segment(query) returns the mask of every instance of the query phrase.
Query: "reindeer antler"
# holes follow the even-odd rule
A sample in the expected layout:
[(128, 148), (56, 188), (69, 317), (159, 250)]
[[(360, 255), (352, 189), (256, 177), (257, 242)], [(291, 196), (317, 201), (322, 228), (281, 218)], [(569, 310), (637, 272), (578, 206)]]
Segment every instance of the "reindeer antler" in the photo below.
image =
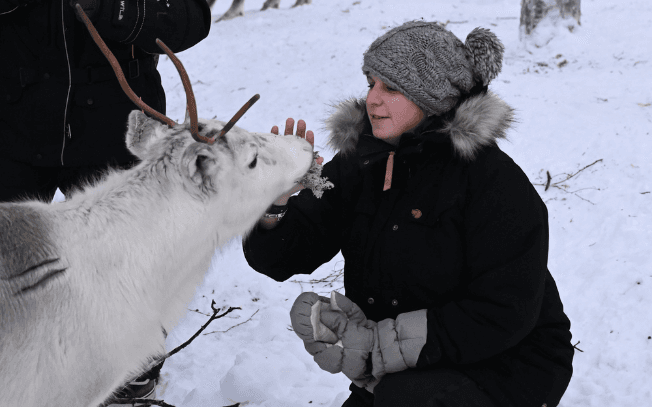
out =
[(196, 103), (193, 90), (192, 89), (189, 77), (184, 67), (178, 58), (174, 54), (161, 40), (157, 38), (156, 43), (168, 56), (173, 63), (179, 74), (186, 94), (187, 104), (187, 109), (190, 119), (190, 131), (193, 138), (197, 141), (208, 143), (210, 139), (199, 134), (198, 125), (198, 121)]
[(174, 121), (145, 104), (133, 91), (128, 84), (121, 68), (117, 60), (103, 40), (79, 4), (75, 4), (75, 8), (77, 13), (83, 21), (92, 37), (105, 56), (108, 60), (114, 71), (123, 90), (132, 101), (143, 110), (160, 121), (171, 126), (177, 125)]
[(215, 141), (217, 138), (222, 136), (227, 133), (244, 114), (260, 97), (260, 94), (256, 94), (251, 98), (250, 98), (232, 118), (227, 123), (218, 135), (214, 136), (211, 140)]
[[(213, 144), (217, 138), (226, 134), (244, 114), (260, 97), (258, 94), (254, 95), (229, 121), (218, 135), (211, 138), (206, 137), (199, 134), (197, 111), (195, 98), (187, 72), (180, 61), (174, 54), (160, 39), (156, 39), (157, 44), (168, 56), (173, 63), (181, 78), (187, 98), (187, 109), (190, 119), (190, 131), (194, 140), (209, 144)], [(102, 39), (90, 20), (85, 13), (80, 5), (76, 3), (75, 7), (78, 15), (87, 28), (92, 37), (107, 59), (112, 67), (121, 86), (126, 95), (140, 108), (154, 118), (172, 127), (177, 126), (176, 122), (144, 103), (133, 91), (128, 84), (118, 61)]]

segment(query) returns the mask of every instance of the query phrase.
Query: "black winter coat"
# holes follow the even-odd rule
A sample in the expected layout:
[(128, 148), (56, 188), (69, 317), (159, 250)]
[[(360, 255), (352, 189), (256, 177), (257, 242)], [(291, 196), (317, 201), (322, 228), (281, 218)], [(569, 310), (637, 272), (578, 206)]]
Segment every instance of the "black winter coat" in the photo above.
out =
[[(126, 148), (124, 138), (128, 113), (137, 108), (122, 91), (112, 69), (82, 23), (77, 20), (68, 0), (0, 0), (0, 122), (0, 160), (4, 157), (38, 166), (70, 166), (116, 164), (127, 164), (135, 159)], [(210, 28), (210, 10), (205, 0), (139, 0), (135, 1), (103, 0), (99, 17), (95, 23), (99, 32), (122, 66), (130, 86), (143, 101), (156, 110), (165, 113), (165, 96), (153, 54), (163, 53), (155, 44), (155, 38), (161, 38), (175, 53), (187, 49), (207, 36)]]
[[(336, 186), (317, 200), (308, 189), (290, 199), (287, 214), (273, 230), (255, 229), (244, 242), (244, 253), (252, 268), (281, 282), (296, 274), (309, 274), (341, 251), (345, 261), (344, 272), (345, 294), (362, 308), (368, 318), (377, 321), (411, 311), (427, 309), (428, 338), (416, 366), (421, 369), (445, 367), (461, 370), (483, 387), (499, 406), (530, 407), (557, 406), (571, 378), (573, 353), (569, 320), (564, 312), (555, 282), (547, 268), (548, 228), (546, 207), (522, 170), (496, 146), (495, 139), (503, 136), (512, 119), (512, 109), (490, 92), (468, 99), (448, 119), (432, 119), (412, 134), (404, 134), (397, 148), (371, 136), (364, 101), (346, 101), (329, 120), (332, 144), (340, 150), (322, 171)], [(388, 152), (396, 150), (392, 188), (382, 191)]]

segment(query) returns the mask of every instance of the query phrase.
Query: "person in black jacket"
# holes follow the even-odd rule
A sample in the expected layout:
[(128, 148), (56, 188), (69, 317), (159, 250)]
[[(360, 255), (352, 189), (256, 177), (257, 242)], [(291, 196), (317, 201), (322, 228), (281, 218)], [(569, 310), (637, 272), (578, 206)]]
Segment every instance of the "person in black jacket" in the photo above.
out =
[(128, 114), (137, 107), (123, 92), (110, 65), (82, 23), (77, 19), (73, 6), (79, 2), (119, 62), (132, 89), (147, 105), (164, 114), (166, 109), (165, 96), (156, 66), (161, 51), (154, 41), (159, 38), (175, 52), (180, 52), (196, 44), (208, 35), (210, 27), (210, 10), (205, 0), (0, 0), (0, 142), (0, 202), (28, 198), (39, 198), (51, 202), (57, 187), (65, 194), (85, 180), (99, 175), (109, 165), (116, 167), (130, 167), (136, 159), (125, 146), (124, 137)]
[[(74, 6), (80, 4), (120, 64), (130, 86), (147, 105), (164, 114), (166, 109), (165, 95), (156, 66), (161, 51), (154, 41), (159, 37), (173, 52), (180, 52), (196, 44), (208, 35), (210, 27), (210, 10), (205, 0), (73, 0), (0, 0), (0, 146), (0, 202), (36, 198), (51, 201), (58, 187), (65, 194), (101, 175), (109, 166), (127, 168), (135, 164), (136, 159), (126, 148), (124, 136), (128, 114), (138, 107), (124, 94), (113, 70), (85, 27), (76, 17)], [(131, 382), (104, 405), (121, 404), (132, 398), (152, 396), (161, 365)]]
[[(328, 121), (331, 145), (339, 152), (323, 167), (323, 175), (335, 185), (319, 199), (305, 189), (295, 196), (281, 196), (242, 244), (249, 266), (281, 282), (296, 274), (309, 274), (341, 251), (344, 261), (345, 296), (334, 292), (330, 300), (307, 292), (299, 296), (290, 312), (293, 328), (322, 370), (344, 373), (353, 381), (345, 407), (370, 406), (550, 407), (558, 405), (571, 379), (574, 350), (571, 343), (570, 322), (564, 312), (556, 284), (547, 267), (548, 245), (548, 216), (546, 207), (521, 168), (496, 145), (497, 139), (503, 138), (513, 119), (513, 109), (487, 88), (502, 68), (503, 46), (494, 33), (477, 27), (463, 42), (438, 24), (415, 20), (393, 29), (373, 42), (364, 55), (363, 71), (370, 85), (366, 99), (350, 99), (340, 104)], [(297, 133), (304, 137), (305, 122)], [(293, 133), (291, 120), (285, 134)]]

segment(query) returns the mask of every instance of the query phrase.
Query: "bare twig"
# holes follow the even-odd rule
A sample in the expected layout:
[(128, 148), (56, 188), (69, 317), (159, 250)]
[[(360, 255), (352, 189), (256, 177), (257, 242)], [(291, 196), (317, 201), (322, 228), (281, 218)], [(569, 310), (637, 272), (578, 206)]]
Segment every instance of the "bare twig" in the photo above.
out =
[(134, 399), (129, 399), (127, 405), (135, 405), (136, 402), (140, 405), (145, 406), (153, 406), (170, 407), (174, 407), (176, 406), (166, 403), (162, 400), (146, 399), (136, 398)]
[(258, 311), (259, 313), (259, 309), (258, 309), (245, 321), (243, 321), (243, 322), (233, 326), (224, 331), (214, 331), (206, 333), (203, 335), (207, 335), (215, 333), (225, 333), (232, 329), (236, 327), (244, 324), (248, 322), (255, 316)]
[(194, 312), (199, 314), (202, 315), (209, 317), (211, 317), (211, 315), (209, 314), (204, 313), (200, 311), (197, 309), (188, 309), (188, 311)]
[(548, 170), (547, 172), (546, 170), (547, 180), (545, 187), (545, 191), (547, 191), (550, 185), (551, 180), (551, 176)]
[(593, 205), (595, 205), (595, 203), (589, 200), (584, 198), (578, 194), (577, 193), (577, 192), (590, 189), (597, 190), (599, 191), (600, 189), (598, 188), (591, 187), (587, 188), (583, 188), (575, 191), (569, 191), (571, 192), (565, 191), (569, 193), (570, 193), (587, 202)]
[(215, 308), (215, 302), (216, 301), (212, 300), (211, 307), (214, 313), (210, 318), (194, 335), (181, 345), (176, 348), (172, 351), (167, 354), (166, 357), (167, 358), (175, 354), (192, 342), (196, 337), (200, 335), (213, 320), (221, 318), (233, 311), (237, 309), (241, 310), (241, 307), (231, 307), (221, 315), (217, 315), (221, 308)]
[(598, 159), (592, 163), (571, 174), (563, 174), (567, 177), (557, 182), (552, 182), (552, 177), (549, 171), (546, 171), (546, 183), (535, 183), (532, 185), (544, 186), (546, 191), (551, 187), (556, 188), (564, 192), (573, 194), (579, 198), (589, 203), (594, 204), (594, 203), (584, 198), (577, 194), (577, 192), (587, 189), (593, 189), (600, 190), (597, 188), (584, 188), (574, 191), (568, 191), (568, 185), (564, 184), (567, 181), (571, 179), (576, 176), (583, 171), (599, 162), (603, 162), (603, 159)]
[(211, 322), (215, 320), (223, 317), (233, 311), (237, 309), (242, 309), (239, 307), (229, 307), (229, 309), (222, 314), (218, 315), (220, 308), (215, 308), (215, 302), (216, 301), (212, 300), (211, 307), (213, 311), (213, 315), (209, 319), (194, 335), (185, 342), (170, 352), (166, 354), (156, 358), (152, 361), (144, 371), (148, 371), (155, 367), (166, 359), (177, 353), (181, 350), (187, 346), (198, 336), (202, 333)]
[(327, 276), (320, 279), (313, 279), (308, 281), (290, 280), (290, 282), (299, 283), (299, 284), (304, 283), (313, 284), (326, 284), (331, 285), (339, 279), (343, 274), (343, 269), (335, 270)]
[(574, 177), (580, 173), (581, 172), (599, 162), (602, 162), (603, 160), (604, 159), (599, 159), (586, 166), (574, 173), (566, 176), (568, 177), (563, 180), (556, 183), (554, 184), (559, 184), (564, 182)]
[(574, 345), (573, 346), (574, 348), (581, 352), (585, 352), (584, 351), (578, 348), (577, 349), (577, 345), (581, 342), (579, 341)]
[[(216, 302), (212, 299), (211, 308), (213, 313), (208, 320), (195, 334), (182, 344), (177, 347), (170, 352), (153, 360), (145, 371), (149, 371), (154, 367), (186, 347), (204, 331), (211, 322), (224, 316), (237, 309), (242, 309), (239, 307), (229, 307), (229, 309), (222, 314), (218, 315), (221, 309), (215, 307)], [(176, 407), (161, 400), (144, 399), (134, 398), (127, 401), (128, 404), (132, 404), (138, 403), (141, 405), (147, 406)], [(199, 312), (197, 309), (195, 312)]]
[[(323, 284), (327, 286), (333, 288), (334, 283), (342, 281), (343, 276), (344, 268), (335, 269), (334, 265), (333, 271), (327, 276), (320, 279), (312, 279), (307, 281), (293, 280), (289, 281), (300, 285), (303, 292), (303, 283), (312, 285)], [(340, 290), (339, 289), (334, 291)]]

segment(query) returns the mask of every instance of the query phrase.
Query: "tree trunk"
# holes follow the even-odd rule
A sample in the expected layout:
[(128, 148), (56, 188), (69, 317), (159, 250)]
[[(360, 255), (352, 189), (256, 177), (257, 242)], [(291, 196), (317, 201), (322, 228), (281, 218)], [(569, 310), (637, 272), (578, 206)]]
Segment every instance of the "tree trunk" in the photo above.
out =
[(295, 4), (291, 7), (295, 7), (303, 5), (310, 4), (312, 3), (312, 0), (297, 0)]
[[(522, 0), (522, 7), (521, 11), (520, 24), (524, 29), (525, 34), (530, 35), (537, 25), (543, 19), (552, 11), (557, 11), (562, 19), (566, 19), (573, 18), (579, 26), (581, 13), (580, 4), (580, 0)], [(573, 30), (569, 25), (569, 30)]]
[(280, 4), (280, 0), (266, 0), (261, 9), (261, 11), (267, 10), (269, 8), (274, 8), (278, 9)]
[[(217, 22), (230, 19), (244, 15), (244, 0), (233, 0), (233, 1), (230, 7), (217, 21)], [(209, 3), (210, 6), (210, 0)]]

